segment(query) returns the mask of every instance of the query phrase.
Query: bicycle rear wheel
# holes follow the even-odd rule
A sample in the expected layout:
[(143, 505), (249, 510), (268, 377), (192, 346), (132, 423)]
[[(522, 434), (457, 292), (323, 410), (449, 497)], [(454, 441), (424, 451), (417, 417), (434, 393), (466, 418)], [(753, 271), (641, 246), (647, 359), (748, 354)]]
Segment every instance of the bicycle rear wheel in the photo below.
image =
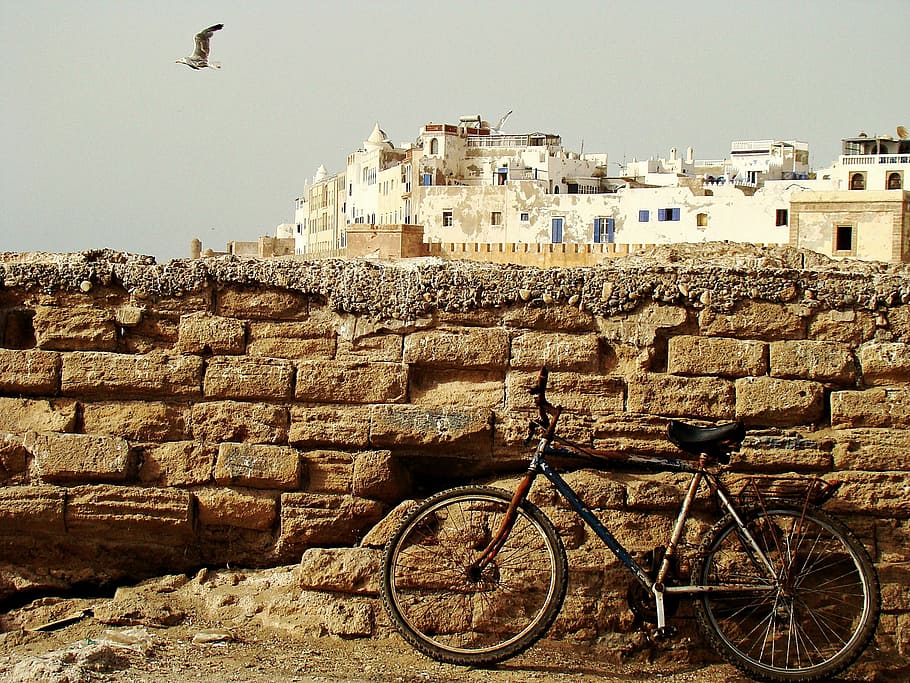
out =
[(564, 547), (552, 523), (536, 506), (526, 501), (518, 508), (516, 523), (493, 561), (480, 573), (471, 567), (496, 534), (510, 505), (511, 494), (491, 487), (460, 487), (434, 495), (406, 516), (384, 550), (381, 583), (381, 599), (394, 625), (412, 646), (438, 661), (466, 665), (483, 665), (502, 661), (523, 652), (549, 629), (561, 608), (567, 590), (568, 564)]
[(851, 665), (874, 637), (881, 606), (879, 582), (870, 556), (848, 527), (821, 510), (774, 504), (766, 510), (754, 509), (743, 513), (742, 520), (772, 566), (773, 576), (747, 544), (734, 520), (728, 515), (708, 533), (692, 570), (693, 582), (717, 590), (705, 593), (695, 605), (696, 619), (703, 634), (728, 661), (756, 680), (780, 682), (828, 680)]

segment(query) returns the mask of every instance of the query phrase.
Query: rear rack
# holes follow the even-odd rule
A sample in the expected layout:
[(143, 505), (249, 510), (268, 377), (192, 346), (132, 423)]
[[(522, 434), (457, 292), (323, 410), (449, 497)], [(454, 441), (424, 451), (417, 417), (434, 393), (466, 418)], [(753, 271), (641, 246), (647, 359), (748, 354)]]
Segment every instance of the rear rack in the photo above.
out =
[(770, 502), (787, 502), (801, 505), (808, 504), (819, 506), (823, 504), (833, 496), (842, 483), (838, 481), (829, 482), (817, 477), (781, 477), (770, 475), (768, 476), (747, 476), (733, 482), (730, 489), (735, 491), (739, 484), (737, 496), (740, 505), (745, 506), (758, 504), (763, 506)]

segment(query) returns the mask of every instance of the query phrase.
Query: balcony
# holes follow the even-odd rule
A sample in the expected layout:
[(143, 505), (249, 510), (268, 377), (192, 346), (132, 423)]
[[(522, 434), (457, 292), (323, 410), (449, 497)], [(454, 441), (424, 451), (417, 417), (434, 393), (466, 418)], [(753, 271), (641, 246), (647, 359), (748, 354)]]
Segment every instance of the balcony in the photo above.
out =
[(862, 166), (880, 164), (894, 165), (895, 164), (910, 164), (910, 155), (906, 154), (901, 154), (897, 155), (891, 154), (882, 154), (880, 155), (843, 155), (840, 157), (842, 165), (849, 166)]

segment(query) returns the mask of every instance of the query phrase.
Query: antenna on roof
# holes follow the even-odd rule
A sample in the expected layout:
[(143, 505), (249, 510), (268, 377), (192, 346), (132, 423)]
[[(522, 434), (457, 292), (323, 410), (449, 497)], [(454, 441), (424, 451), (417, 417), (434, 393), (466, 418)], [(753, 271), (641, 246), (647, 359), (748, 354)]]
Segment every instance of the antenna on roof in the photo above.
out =
[(501, 117), (496, 125), (492, 127), (493, 132), (499, 134), (506, 121), (512, 113), (512, 110), (511, 110)]
[(898, 137), (902, 140), (906, 140), (910, 137), (910, 133), (907, 128), (902, 125), (898, 125), (896, 130)]

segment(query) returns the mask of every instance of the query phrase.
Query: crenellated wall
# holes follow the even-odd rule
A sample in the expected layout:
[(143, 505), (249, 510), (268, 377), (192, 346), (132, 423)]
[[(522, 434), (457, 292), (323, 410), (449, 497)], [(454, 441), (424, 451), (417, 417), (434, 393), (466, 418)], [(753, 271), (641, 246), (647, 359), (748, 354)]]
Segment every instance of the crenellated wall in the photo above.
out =
[[(910, 653), (910, 270), (905, 266), (836, 263), (787, 249), (734, 250), (728, 245), (664, 248), (588, 268), (544, 269), (424, 259), (397, 262), (244, 260), (226, 257), (155, 264), (150, 259), (106, 252), (0, 259), (0, 598), (224, 565), (261, 567), (301, 563), (300, 610), (309, 610), (313, 631), (366, 636), (388, 627), (376, 597), (379, 550), (408, 500), (466, 480), (515, 480), (526, 452), (522, 445), (532, 404), (528, 392), (542, 363), (551, 369), (551, 400), (568, 408), (563, 434), (602, 449), (673, 452), (663, 436), (667, 418), (743, 419), (751, 433), (730, 466), (731, 478), (753, 472), (807, 472), (845, 482), (827, 508), (844, 516), (870, 549), (881, 573), (885, 605), (877, 643), (880, 653)], [(624, 604), (628, 577), (542, 485), (532, 493), (564, 533), (572, 570), (569, 599), (554, 633), (590, 637), (633, 627)], [(663, 542), (681, 494), (675, 476), (575, 472), (568, 478), (632, 550), (645, 551)]]

